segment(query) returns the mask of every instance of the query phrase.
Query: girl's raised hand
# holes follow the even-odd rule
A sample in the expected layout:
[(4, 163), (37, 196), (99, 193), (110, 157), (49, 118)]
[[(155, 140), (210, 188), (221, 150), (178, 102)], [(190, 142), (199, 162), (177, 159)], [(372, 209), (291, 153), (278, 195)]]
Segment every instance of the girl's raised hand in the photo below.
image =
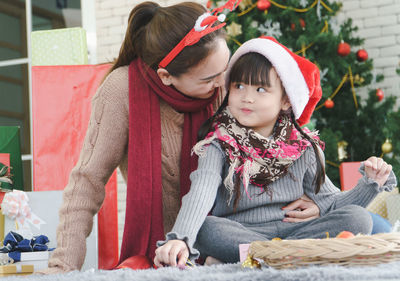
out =
[(154, 264), (158, 267), (163, 267), (167, 265), (175, 267), (176, 266), (184, 266), (189, 256), (189, 251), (187, 246), (185, 242), (181, 240), (170, 240), (164, 245), (157, 248), (155, 252), (156, 255), (154, 259)]
[(374, 180), (378, 183), (380, 187), (384, 185), (386, 182), (392, 169), (391, 165), (386, 163), (382, 158), (378, 158), (378, 157), (373, 156), (364, 161), (365, 169), (366, 176)]

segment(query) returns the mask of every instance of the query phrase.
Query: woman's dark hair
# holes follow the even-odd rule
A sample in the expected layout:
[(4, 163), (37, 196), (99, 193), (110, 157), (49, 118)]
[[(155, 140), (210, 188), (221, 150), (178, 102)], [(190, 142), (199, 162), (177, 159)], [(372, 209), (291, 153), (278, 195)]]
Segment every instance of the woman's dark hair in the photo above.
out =
[[(157, 70), (159, 62), (174, 48), (189, 31), (193, 28), (198, 17), (207, 11), (202, 5), (192, 2), (186, 2), (167, 7), (162, 7), (157, 3), (148, 1), (140, 4), (134, 7), (129, 16), (127, 29), (123, 43), (120, 50), (119, 55), (110, 71), (122, 66), (129, 65), (135, 58), (139, 57), (149, 66), (153, 69)], [(186, 72), (208, 56), (213, 47), (216, 38), (220, 38), (225, 39), (225, 32), (221, 28), (204, 36), (196, 44), (184, 48), (170, 63), (166, 68), (170, 74), (177, 77)]]
[[(262, 55), (254, 52), (243, 54), (233, 65), (229, 73), (229, 77), (226, 77), (227, 81), (226, 85), (230, 85), (232, 83), (241, 83), (255, 85), (260, 85), (271, 86), (269, 76), (272, 65), (269, 60)], [(315, 193), (319, 193), (321, 185), (325, 182), (325, 169), (317, 146), (308, 134), (304, 132), (297, 122), (293, 112), (290, 108), (290, 117), (296, 129), (300, 132), (302, 136), (310, 142), (313, 148), (316, 158), (317, 169), (313, 182), (315, 186)], [(210, 131), (216, 117), (225, 109), (228, 104), (229, 93), (229, 89), (225, 89), (228, 91), (221, 105), (213, 116), (204, 122), (198, 132), (198, 141), (202, 140)], [(239, 181), (237, 178), (234, 189), (235, 197), (233, 206), (235, 211), (238, 204), (241, 194)]]

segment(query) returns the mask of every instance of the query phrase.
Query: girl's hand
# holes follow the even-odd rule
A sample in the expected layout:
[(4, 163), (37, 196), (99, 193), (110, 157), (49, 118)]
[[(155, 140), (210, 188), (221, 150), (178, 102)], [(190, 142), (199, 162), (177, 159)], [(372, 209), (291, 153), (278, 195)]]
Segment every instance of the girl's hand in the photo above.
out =
[(314, 219), (319, 217), (320, 215), (320, 211), (318, 206), (309, 198), (305, 195), (304, 195), (298, 199), (297, 200), (292, 202), (288, 205), (282, 208), (283, 210), (287, 211), (286, 216), (283, 220), (285, 222), (302, 222)]
[(176, 266), (184, 266), (189, 256), (189, 251), (187, 246), (185, 242), (181, 240), (171, 240), (162, 246), (157, 248), (155, 252), (156, 255), (154, 259), (154, 264), (158, 267), (162, 267), (167, 265), (175, 267)]
[(386, 163), (382, 158), (378, 158), (378, 157), (373, 156), (364, 161), (365, 169), (366, 176), (376, 181), (379, 185), (379, 187), (383, 186), (386, 182), (392, 169), (392, 166)]

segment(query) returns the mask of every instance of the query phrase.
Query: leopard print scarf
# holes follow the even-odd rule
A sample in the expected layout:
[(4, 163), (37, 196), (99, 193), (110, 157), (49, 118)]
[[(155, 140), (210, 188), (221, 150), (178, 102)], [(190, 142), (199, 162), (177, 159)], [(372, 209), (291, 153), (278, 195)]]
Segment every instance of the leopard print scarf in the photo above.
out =
[[(214, 140), (218, 141), (225, 153), (229, 171), (227, 176), (224, 180), (224, 184), (230, 194), (228, 204), (231, 201), (234, 189), (234, 175), (238, 175), (237, 179), (242, 181), (246, 194), (250, 198), (248, 191), (249, 183), (257, 186), (271, 195), (272, 191), (269, 189), (269, 185), (273, 182), (287, 174), (289, 168), (304, 152), (311, 144), (294, 126), (289, 114), (285, 113), (280, 114), (275, 126), (272, 136), (268, 138), (264, 137), (252, 129), (241, 125), (237, 121), (231, 114), (227, 106), (216, 118), (213, 127), (213, 131), (209, 133), (205, 139), (197, 143), (193, 149), (193, 152), (200, 156), (204, 156), (205, 149), (204, 148)], [(307, 133), (316, 144), (323, 148), (324, 144), (318, 139), (318, 132), (312, 132), (306, 128), (302, 129)]]

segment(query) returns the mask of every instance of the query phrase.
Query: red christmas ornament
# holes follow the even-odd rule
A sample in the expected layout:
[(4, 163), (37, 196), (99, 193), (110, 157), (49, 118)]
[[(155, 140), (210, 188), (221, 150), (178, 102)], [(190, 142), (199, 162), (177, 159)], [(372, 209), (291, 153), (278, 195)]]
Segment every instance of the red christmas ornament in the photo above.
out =
[(264, 11), (270, 8), (271, 4), (268, 0), (258, 0), (257, 3), (257, 7), (260, 11)]
[(325, 102), (324, 105), (326, 108), (330, 108), (329, 109), (334, 107), (334, 103), (332, 99), (328, 98)]
[(351, 232), (349, 231), (343, 231), (339, 233), (336, 237), (337, 238), (343, 238), (347, 239), (348, 238), (352, 238), (356, 236)]
[(351, 48), (350, 50), (350, 45), (347, 43), (343, 42), (339, 44), (337, 50), (338, 55), (342, 56), (343, 57), (344, 57), (350, 54)]
[(384, 98), (384, 94), (383, 90), (378, 88), (376, 91), (376, 95), (378, 99), (378, 101), (380, 101)]
[(212, 1), (209, 0), (206, 5), (207, 9), (210, 9), (212, 5)]
[[(300, 18), (299, 21), (299, 25), (304, 29), (306, 25), (305, 21), (303, 20), (305, 19)], [(291, 30), (294, 31), (295, 31), (296, 27), (296, 24), (295, 23), (291, 23), (290, 26)]]
[(356, 54), (357, 58), (358, 61), (362, 62), (368, 59), (368, 55), (367, 51), (363, 50), (365, 49), (361, 49), (359, 50), (358, 50)]
[(305, 19), (300, 18), (299, 21), (301, 27), (304, 28), (305, 28), (306, 24), (304, 20)]

